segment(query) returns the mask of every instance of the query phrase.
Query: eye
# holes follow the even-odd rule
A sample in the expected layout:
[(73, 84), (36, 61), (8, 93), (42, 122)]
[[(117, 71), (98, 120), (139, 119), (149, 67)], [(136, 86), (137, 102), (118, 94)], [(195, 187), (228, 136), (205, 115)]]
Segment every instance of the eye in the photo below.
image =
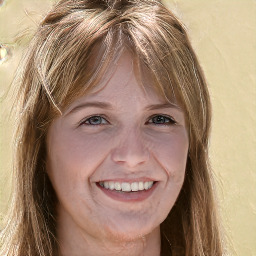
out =
[(94, 116), (92, 116), (81, 122), (80, 125), (94, 125), (92, 126), (96, 125), (94, 126), (99, 125), (103, 125), (108, 124), (108, 121), (104, 118), (102, 116), (96, 115)]
[(149, 124), (160, 125), (167, 125), (167, 126), (171, 125), (175, 125), (177, 122), (174, 120), (175, 119), (169, 116), (160, 115), (156, 115), (152, 117), (151, 117), (148, 122)]

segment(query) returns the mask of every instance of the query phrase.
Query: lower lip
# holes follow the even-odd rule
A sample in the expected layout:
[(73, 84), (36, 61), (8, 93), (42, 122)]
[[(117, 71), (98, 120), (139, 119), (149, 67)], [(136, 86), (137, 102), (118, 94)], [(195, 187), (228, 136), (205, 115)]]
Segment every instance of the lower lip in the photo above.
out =
[(103, 187), (101, 187), (97, 182), (97, 187), (105, 194), (109, 197), (115, 200), (125, 202), (139, 202), (145, 200), (150, 197), (152, 193), (153, 193), (157, 186), (158, 182), (155, 182), (151, 188), (147, 190), (132, 192), (125, 192), (107, 189)]

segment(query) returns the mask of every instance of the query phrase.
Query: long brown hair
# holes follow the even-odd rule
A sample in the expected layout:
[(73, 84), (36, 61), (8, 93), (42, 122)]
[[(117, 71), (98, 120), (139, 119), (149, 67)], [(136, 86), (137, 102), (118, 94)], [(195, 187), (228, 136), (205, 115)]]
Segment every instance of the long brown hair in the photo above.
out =
[(177, 200), (167, 218), (161, 225), (162, 240), (166, 241), (167, 246), (163, 246), (163, 255), (168, 255), (167, 250), (171, 251), (173, 255), (219, 256), (223, 254), (216, 210), (212, 175), (208, 159), (208, 143), (211, 115), (211, 109), (206, 82), (202, 71), (182, 23), (159, 1), (154, 0), (60, 0), (48, 14), (41, 23), (27, 51), (19, 74), (21, 79), (15, 103), (18, 114), (15, 145), (16, 155), (14, 170), (15, 187), (10, 212), (6, 226), (1, 235), (1, 255), (34, 256), (53, 256), (58, 246), (56, 234), (56, 220), (55, 207), (57, 199), (45, 170), (46, 149), (45, 138), (50, 124), (72, 100), (86, 93), (98, 84), (111, 62), (117, 60), (125, 47), (133, 54), (139, 76), (144, 76), (144, 70), (152, 77), (156, 91), (167, 100), (177, 99), (185, 111), (189, 136), (189, 150), (184, 184)]

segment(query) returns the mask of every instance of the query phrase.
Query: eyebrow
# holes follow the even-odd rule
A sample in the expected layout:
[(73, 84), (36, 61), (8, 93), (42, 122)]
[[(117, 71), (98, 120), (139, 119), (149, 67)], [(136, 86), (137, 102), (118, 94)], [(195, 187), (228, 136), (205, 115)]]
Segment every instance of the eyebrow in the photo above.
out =
[[(105, 109), (112, 110), (114, 110), (113, 106), (109, 103), (105, 102), (94, 101), (92, 102), (88, 102), (82, 103), (76, 106), (69, 111), (68, 111), (67, 115), (77, 112), (82, 109), (89, 107), (93, 107)], [(177, 105), (173, 103), (161, 103), (159, 104), (152, 104), (145, 107), (145, 110), (152, 110), (168, 108), (174, 108), (181, 111), (181, 108)]]
[(166, 108), (174, 108), (180, 110), (182, 109), (176, 104), (172, 103), (162, 103), (160, 104), (153, 104), (149, 105), (144, 109), (149, 110), (163, 109)]
[(77, 112), (82, 109), (88, 107), (94, 107), (99, 108), (112, 110), (114, 108), (111, 105), (111, 104), (104, 102), (95, 101), (93, 102), (88, 102), (82, 103), (76, 106), (69, 111), (68, 112), (67, 114), (69, 114)]

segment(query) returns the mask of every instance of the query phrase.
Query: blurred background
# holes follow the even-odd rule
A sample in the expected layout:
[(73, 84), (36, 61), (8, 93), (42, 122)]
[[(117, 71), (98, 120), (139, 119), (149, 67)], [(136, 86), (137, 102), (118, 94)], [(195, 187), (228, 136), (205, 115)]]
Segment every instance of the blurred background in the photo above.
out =
[[(216, 179), (216, 183), (219, 199), (220, 211), (225, 231), (228, 237), (229, 255), (256, 256), (256, 0), (165, 0), (166, 5), (181, 19), (186, 26), (194, 48), (205, 73), (209, 86), (213, 107), (213, 119), (210, 152), (211, 161)], [(33, 34), (38, 24), (54, 2), (53, 0), (0, 0), (0, 135), (0, 229), (2, 224), (2, 219), (8, 207), (7, 203), (10, 196), (11, 178), (11, 159), (12, 155), (11, 142), (13, 125), (8, 113), (10, 102), (5, 96), (10, 85), (22, 54)]]

